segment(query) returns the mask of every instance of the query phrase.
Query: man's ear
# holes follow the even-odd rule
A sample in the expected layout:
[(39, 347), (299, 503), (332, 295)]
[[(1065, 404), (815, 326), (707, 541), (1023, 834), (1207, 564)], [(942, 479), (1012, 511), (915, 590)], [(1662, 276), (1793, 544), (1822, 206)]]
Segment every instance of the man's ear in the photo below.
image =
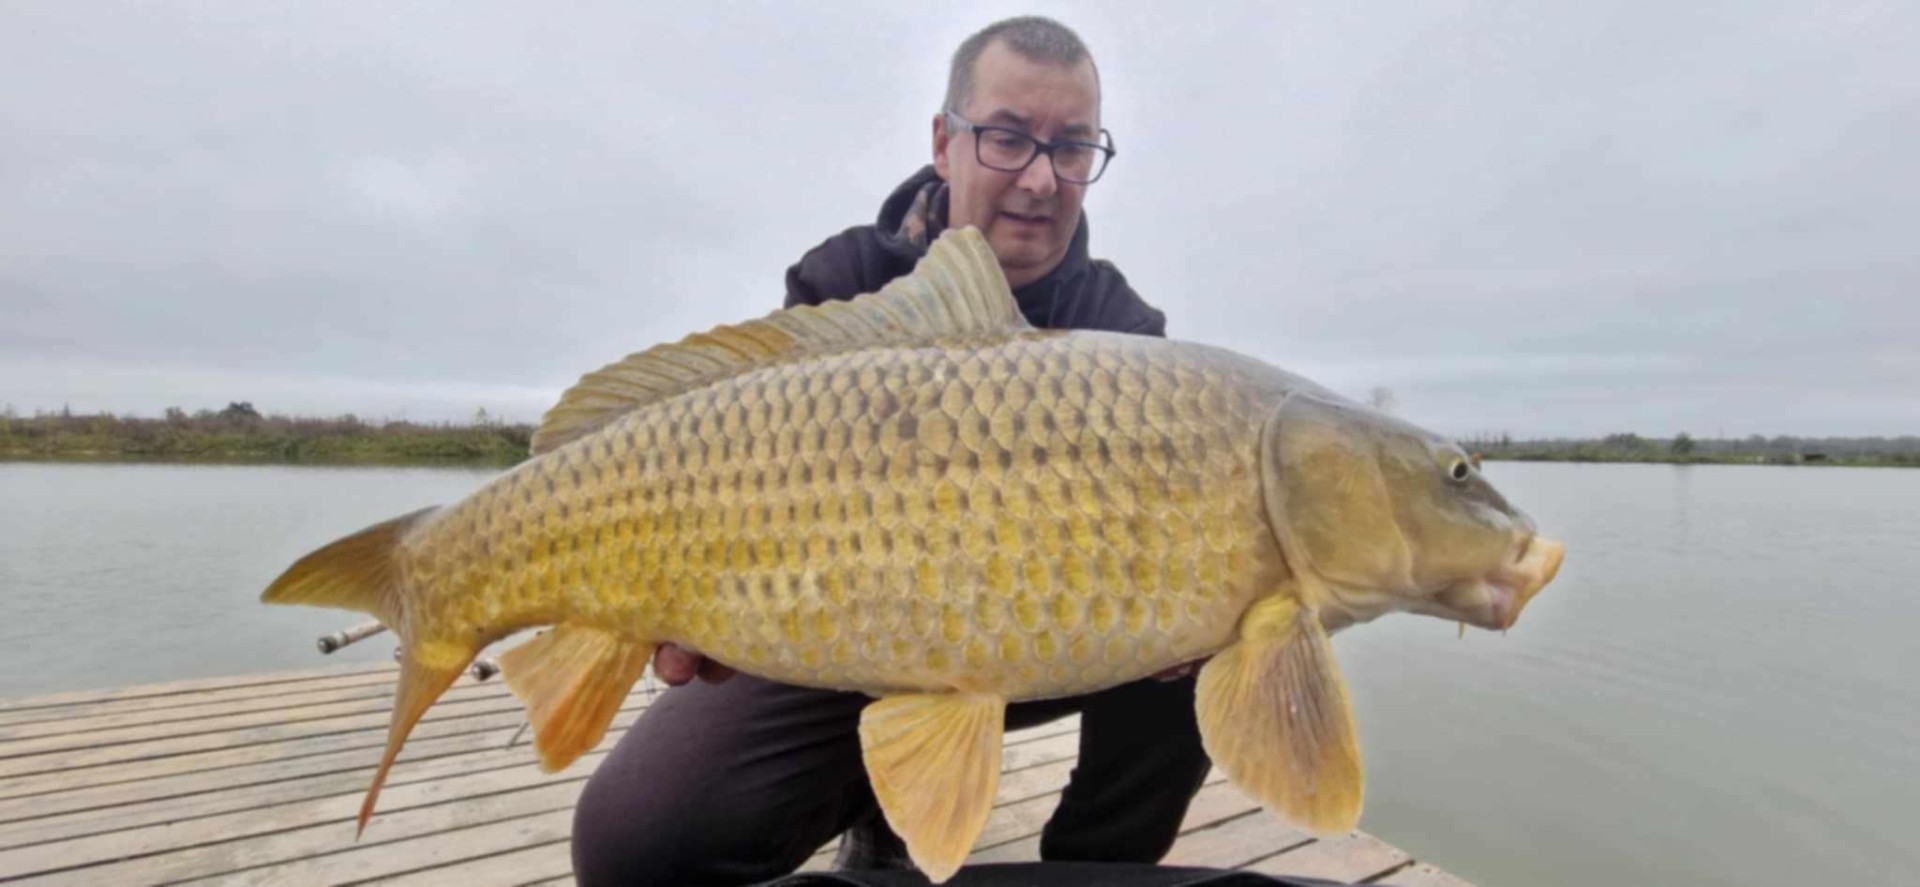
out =
[(943, 180), (950, 180), (947, 151), (951, 137), (946, 126), (946, 114), (942, 112), (933, 116), (932, 127), (933, 164), (937, 174)]

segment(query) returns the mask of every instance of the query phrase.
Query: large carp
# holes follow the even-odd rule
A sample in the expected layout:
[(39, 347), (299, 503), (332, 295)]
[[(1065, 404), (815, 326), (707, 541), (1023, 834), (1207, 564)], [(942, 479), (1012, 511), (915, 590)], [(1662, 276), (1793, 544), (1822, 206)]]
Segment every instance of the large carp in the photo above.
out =
[(928, 876), (945, 881), (968, 855), (995, 798), (1007, 702), (1088, 693), (1201, 659), (1196, 714), (1207, 751), (1233, 782), (1290, 822), (1321, 834), (1351, 829), (1361, 810), (1362, 771), (1349, 708), (1327, 632), (1402, 609), (1504, 630), (1559, 567), (1563, 551), (1499, 496), (1458, 446), (1263, 363), (1213, 347), (1134, 335), (1033, 329), (1021, 316), (993, 253), (974, 229), (946, 233), (910, 275), (852, 301), (789, 310), (645, 351), (585, 376), (543, 419), (529, 460), (458, 503), (408, 514), (345, 538), (302, 558), (264, 592), (263, 601), (343, 607), (374, 614), (401, 639), (401, 672), (388, 742), (359, 816), (362, 829), (409, 729), (484, 647), (530, 626), (553, 626), (500, 657), (507, 685), (526, 703), (543, 767), (559, 770), (596, 744), (658, 645), (671, 642), (765, 679), (872, 694), (859, 725), (865, 763), (885, 816)]

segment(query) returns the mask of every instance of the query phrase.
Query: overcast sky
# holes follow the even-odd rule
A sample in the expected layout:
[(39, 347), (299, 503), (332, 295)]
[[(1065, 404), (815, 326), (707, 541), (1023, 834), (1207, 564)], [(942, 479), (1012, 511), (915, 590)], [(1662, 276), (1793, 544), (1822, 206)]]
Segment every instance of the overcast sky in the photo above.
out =
[(149, 415), (248, 400), (265, 412), (443, 419), (488, 412), (533, 421), (580, 374), (637, 349), (779, 306), (785, 267), (824, 237), (872, 219), (885, 193), (929, 158), (929, 130), (954, 45), (1004, 14), (1043, 11), (1076, 28), (1100, 62), (1119, 159), (1087, 199), (1093, 247), (1168, 315), (1170, 336), (1238, 348), (1358, 397), (1390, 387), (1402, 414), (1448, 435), (1920, 434), (1920, 6), (1909, 2), (1230, 4), (1112, 4), (192, 3), (46, 2), (0, 5), (0, 406)]

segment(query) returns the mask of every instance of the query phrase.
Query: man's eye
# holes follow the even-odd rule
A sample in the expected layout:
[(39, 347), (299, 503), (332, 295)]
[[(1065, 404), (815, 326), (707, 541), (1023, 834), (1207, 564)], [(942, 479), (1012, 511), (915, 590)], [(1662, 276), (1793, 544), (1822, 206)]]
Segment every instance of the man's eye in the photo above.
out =
[(995, 132), (988, 135), (988, 142), (992, 147), (1010, 150), (1021, 148), (1027, 139), (1012, 134)]

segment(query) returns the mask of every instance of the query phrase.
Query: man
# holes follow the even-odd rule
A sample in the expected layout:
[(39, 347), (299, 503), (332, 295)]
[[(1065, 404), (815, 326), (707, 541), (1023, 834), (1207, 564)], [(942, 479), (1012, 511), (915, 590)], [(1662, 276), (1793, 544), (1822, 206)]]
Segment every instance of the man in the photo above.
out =
[[(862, 762), (857, 727), (866, 696), (787, 686), (744, 675), (685, 650), (665, 646), (656, 656), (655, 671), (670, 686), (619, 742), (588, 783), (576, 812), (573, 847), (576, 878), (582, 886), (747, 884), (790, 872), (834, 836), (846, 831), (838, 866), (863, 869), (901, 863), (902, 850), (879, 814)], [(1111, 157), (1111, 141), (1099, 126), (1100, 85), (1092, 58), (1075, 34), (1055, 21), (1028, 17), (997, 22), (965, 41), (954, 56), (945, 104), (932, 122), (933, 163), (904, 182), (883, 204), (877, 224), (849, 229), (808, 252), (787, 274), (787, 306), (851, 298), (909, 272), (943, 229), (964, 224), (980, 228), (998, 258), (1024, 314), (1038, 326), (1164, 335), (1164, 315), (1141, 300), (1111, 264), (1089, 258), (1082, 200)], [(1041, 856), (1047, 860), (1156, 861), (1165, 854), (1209, 767), (1194, 722), (1192, 676), (1180, 671), (1084, 697), (1009, 705), (1005, 715), (1010, 731), (1078, 712), (1082, 715), (1080, 758), (1058, 809), (1042, 833)]]

